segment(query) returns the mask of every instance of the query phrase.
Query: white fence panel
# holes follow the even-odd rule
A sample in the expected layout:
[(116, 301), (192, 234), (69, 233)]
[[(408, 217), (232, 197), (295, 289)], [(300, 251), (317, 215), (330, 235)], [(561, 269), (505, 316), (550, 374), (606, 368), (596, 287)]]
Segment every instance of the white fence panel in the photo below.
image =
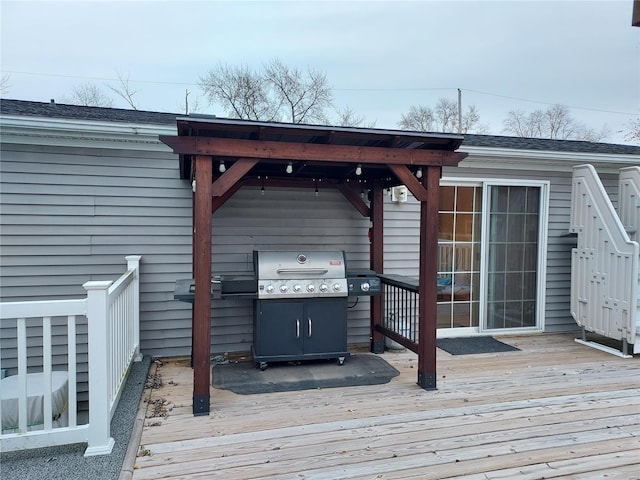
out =
[[(116, 407), (132, 361), (141, 361), (139, 346), (139, 256), (128, 256), (127, 261), (127, 272), (115, 282), (86, 282), (87, 297), (82, 299), (27, 302), (0, 303), (0, 319), (3, 332), (13, 332), (10, 337), (16, 339), (17, 375), (2, 380), (0, 411), (1, 424), (0, 445), (2, 452), (75, 443), (88, 443), (85, 456), (111, 453), (114, 441), (110, 436), (110, 422)], [(88, 325), (89, 377), (89, 424), (78, 426), (77, 403), (77, 362), (76, 328), (79, 320), (86, 316)], [(66, 318), (66, 372), (55, 371), (53, 361), (53, 319)], [(41, 371), (29, 371), (29, 356), (34, 352), (28, 348), (29, 341), (42, 345), (37, 363), (41, 363)]]
[(631, 241), (606, 192), (594, 168), (590, 165), (575, 166), (573, 173), (570, 231), (578, 234), (578, 245), (572, 252), (571, 313), (578, 324), (585, 329), (616, 340), (622, 340), (624, 345), (636, 343), (636, 320), (637, 286), (639, 255), (639, 246), (637, 242)]

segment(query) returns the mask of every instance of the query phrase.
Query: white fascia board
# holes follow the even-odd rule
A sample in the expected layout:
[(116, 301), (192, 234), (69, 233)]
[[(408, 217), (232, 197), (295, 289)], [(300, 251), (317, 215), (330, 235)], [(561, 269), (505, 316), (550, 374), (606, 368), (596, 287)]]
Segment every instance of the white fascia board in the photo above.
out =
[(486, 147), (463, 146), (457, 151), (468, 153), (468, 157), (459, 163), (459, 167), (523, 170), (534, 170), (564, 172), (572, 171), (573, 166), (586, 163), (594, 165), (602, 172), (616, 173), (622, 167), (640, 164), (640, 155), (607, 154), (588, 152), (572, 152), (541, 150), (528, 150)]
[(0, 142), (4, 144), (17, 144), (71, 147), (124, 149), (171, 152), (171, 148), (159, 141), (158, 135), (177, 135), (177, 127), (152, 124), (142, 124), (134, 123), (36, 117), (1, 115), (0, 120)]

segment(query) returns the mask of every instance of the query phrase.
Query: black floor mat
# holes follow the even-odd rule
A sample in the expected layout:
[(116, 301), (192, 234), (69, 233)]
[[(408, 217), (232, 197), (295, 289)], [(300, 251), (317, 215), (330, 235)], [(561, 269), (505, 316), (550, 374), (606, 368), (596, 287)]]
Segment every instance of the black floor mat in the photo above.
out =
[(515, 351), (519, 351), (518, 348), (499, 341), (492, 337), (488, 336), (479, 336), (477, 337), (470, 337), (448, 338), (437, 339), (437, 347), (453, 355), (493, 353)]
[(339, 387), (382, 384), (387, 383), (400, 373), (379, 356), (372, 354), (358, 354), (349, 356), (342, 365), (338, 365), (336, 360), (308, 361), (297, 363), (270, 363), (266, 370), (262, 371), (252, 362), (244, 362), (215, 365), (212, 369), (213, 384), (215, 388), (230, 390), (239, 394), (250, 394)]

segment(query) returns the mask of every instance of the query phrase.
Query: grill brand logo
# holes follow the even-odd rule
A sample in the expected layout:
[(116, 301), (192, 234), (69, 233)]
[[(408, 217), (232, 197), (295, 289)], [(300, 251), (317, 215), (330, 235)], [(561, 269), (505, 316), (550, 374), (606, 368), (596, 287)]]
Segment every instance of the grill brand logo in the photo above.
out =
[(335, 266), (337, 266), (342, 265), (342, 261), (340, 260), (330, 260), (330, 265)]
[(299, 254), (297, 257), (297, 259), (298, 263), (302, 264), (306, 263), (307, 259), (307, 256), (303, 254)]

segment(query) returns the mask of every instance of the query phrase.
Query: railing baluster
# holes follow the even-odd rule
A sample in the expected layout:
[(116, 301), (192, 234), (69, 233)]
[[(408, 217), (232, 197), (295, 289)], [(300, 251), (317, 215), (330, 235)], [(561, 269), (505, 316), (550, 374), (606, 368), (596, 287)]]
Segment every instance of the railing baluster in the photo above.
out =
[(44, 390), (43, 417), (45, 430), (50, 430), (52, 427), (52, 370), (52, 340), (51, 317), (45, 316), (43, 319), (43, 370)]
[(27, 346), (26, 318), (18, 318), (17, 321), (18, 367), (18, 380), (19, 388), (18, 397), (19, 419), (19, 431), (23, 433), (27, 431), (27, 355), (28, 357)]
[(76, 335), (76, 315), (69, 315), (67, 318), (67, 336), (68, 340), (67, 345), (67, 359), (68, 379), (69, 383), (68, 388), (68, 413), (69, 427), (77, 427), (77, 358)]

